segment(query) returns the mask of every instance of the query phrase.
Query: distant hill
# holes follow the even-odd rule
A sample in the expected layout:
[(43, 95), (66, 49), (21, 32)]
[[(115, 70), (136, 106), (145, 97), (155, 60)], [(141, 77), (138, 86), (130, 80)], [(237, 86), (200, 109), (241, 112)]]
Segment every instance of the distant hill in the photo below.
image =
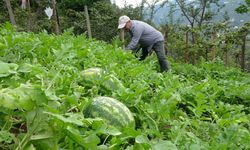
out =
[[(221, 0), (220, 3), (225, 5), (212, 20), (213, 22), (217, 22), (223, 20), (223, 15), (224, 17), (225, 12), (227, 12), (233, 25), (236, 26), (240, 26), (247, 22), (250, 22), (250, 15), (248, 14), (238, 14), (234, 11), (240, 4), (244, 4), (245, 3), (244, 0)], [(170, 20), (168, 16), (170, 9), (170, 4), (166, 5), (162, 8), (160, 8), (158, 12), (155, 14), (154, 18), (154, 22), (158, 25), (168, 23)], [(182, 14), (179, 8), (176, 8), (178, 9), (174, 12), (173, 19), (175, 23), (180, 22), (178, 23), (184, 24), (188, 23), (186, 19)], [(217, 10), (217, 6), (213, 5), (211, 9), (215, 11)], [(174, 3), (173, 1), (172, 3)]]

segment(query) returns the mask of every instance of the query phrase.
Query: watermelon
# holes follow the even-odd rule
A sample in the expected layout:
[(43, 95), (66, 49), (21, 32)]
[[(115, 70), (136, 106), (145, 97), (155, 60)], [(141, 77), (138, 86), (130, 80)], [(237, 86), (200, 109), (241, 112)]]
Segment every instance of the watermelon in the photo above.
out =
[(83, 76), (83, 81), (84, 81), (86, 85), (101, 85), (105, 88), (111, 91), (122, 90), (126, 89), (125, 88), (120, 80), (117, 78), (112, 74), (107, 74), (103, 69), (99, 68), (91, 68), (84, 70), (81, 73), (82, 78)]
[(99, 97), (94, 98), (91, 104), (85, 109), (84, 114), (85, 117), (94, 118), (98, 118), (96, 117), (103, 119), (106, 123), (119, 129), (125, 127), (130, 127), (134, 128), (135, 126), (135, 121), (133, 116), (129, 109), (122, 103), (119, 101), (113, 98), (103, 96), (99, 96)]
[(91, 80), (97, 78), (98, 78), (105, 72), (100, 68), (89, 68), (87, 69), (82, 71), (81, 74), (82, 76), (86, 78), (86, 80)]

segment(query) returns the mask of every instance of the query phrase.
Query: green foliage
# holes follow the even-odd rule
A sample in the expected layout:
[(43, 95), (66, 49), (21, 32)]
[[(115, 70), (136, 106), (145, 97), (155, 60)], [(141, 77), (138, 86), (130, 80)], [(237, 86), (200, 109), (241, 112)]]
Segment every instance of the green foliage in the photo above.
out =
[[(139, 19), (139, 8), (135, 8), (129, 7), (121, 9), (114, 5), (108, 0), (57, 0), (56, 4), (58, 15), (60, 29), (63, 33), (64, 30), (73, 29), (75, 35), (83, 34), (87, 32), (86, 17), (85, 18), (84, 6), (87, 5), (89, 12), (91, 27), (93, 38), (110, 42), (118, 33), (117, 27), (118, 23), (118, 19), (120, 16), (125, 14), (129, 16), (133, 19)], [(46, 7), (52, 7), (52, 1), (30, 1), (30, 8), (25, 9), (21, 9), (20, 4), (17, 0), (11, 1), (12, 10), (13, 9), (18, 31), (29, 31), (37, 33), (45, 30), (49, 33), (53, 33), (53, 19), (49, 20), (45, 14), (44, 11)], [(4, 23), (9, 20), (9, 17), (5, 5), (4, 1), (0, 1), (0, 23)], [(104, 31), (109, 31), (109, 34), (108, 34)]]
[(247, 4), (243, 4), (236, 8), (235, 10), (236, 12), (241, 14), (245, 13), (249, 13), (250, 11), (250, 0), (245, 0), (245, 3)]
[(91, 6), (97, 2), (107, 2), (111, 3), (110, 2), (109, 0), (57, 0), (58, 3), (62, 3), (60, 5), (64, 7), (62, 8), (71, 9), (72, 9), (76, 11), (84, 11), (84, 6), (87, 5), (88, 7)]
[[(168, 51), (169, 56), (170, 56), (176, 60), (181, 61), (187, 62), (195, 64), (204, 58), (206, 60), (213, 60), (217, 58), (223, 59), (226, 66), (239, 66), (241, 57), (242, 43), (242, 37), (249, 34), (249, 23), (244, 24), (244, 26), (240, 27), (233, 27), (228, 24), (228, 21), (214, 24), (208, 24), (193, 28), (192, 27), (177, 25), (170, 25), (162, 26), (163, 30), (165, 29), (166, 39), (166, 48)], [(249, 54), (248, 48), (246, 48), (246, 52), (245, 57)], [(245, 64), (248, 66), (249, 59), (247, 57)], [(248, 43), (248, 39), (246, 42)]]
[[(96, 2), (90, 10), (92, 31), (93, 33), (93, 37), (100, 40), (108, 41), (110, 42), (118, 33), (118, 28), (117, 30), (118, 24), (118, 20), (120, 16), (119, 12), (121, 11), (116, 7), (108, 3), (104, 2), (98, 2), (97, 4)], [(108, 32), (108, 33), (106, 32), (107, 30)]]
[[(250, 131), (250, 121), (249, 109), (250, 89), (249, 74), (243, 73), (237, 68), (225, 68), (222, 61), (218, 59), (210, 63), (202, 59), (195, 66), (171, 61), (172, 70), (166, 73), (158, 73), (158, 64), (156, 56), (153, 54), (143, 61), (138, 61), (134, 55), (119, 48), (116, 42), (112, 45), (99, 41), (88, 39), (83, 35), (74, 36), (69, 30), (60, 36), (50, 35), (45, 31), (38, 34), (22, 32), (17, 32), (7, 23), (0, 28), (0, 64), (3, 69), (0, 73), (0, 149), (121, 149), (161, 149), (168, 147), (176, 149), (249, 149)], [(119, 100), (130, 109), (135, 119), (136, 127), (117, 129), (108, 125), (103, 120), (96, 118), (87, 118), (81, 115), (93, 98), (99, 96), (108, 96)], [(85, 84), (79, 84), (82, 78), (81, 71), (93, 67), (102, 68), (108, 75), (112, 74), (122, 82), (125, 88), (120, 90), (111, 90), (105, 89), (98, 85), (89, 86)]]

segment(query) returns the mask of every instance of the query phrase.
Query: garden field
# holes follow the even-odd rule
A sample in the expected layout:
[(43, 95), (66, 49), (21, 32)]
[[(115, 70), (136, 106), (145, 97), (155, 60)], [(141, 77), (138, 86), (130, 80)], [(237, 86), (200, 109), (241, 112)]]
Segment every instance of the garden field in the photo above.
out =
[[(195, 66), (178, 62), (169, 58), (172, 70), (163, 74), (158, 72), (159, 68), (157, 58), (154, 54), (150, 56), (144, 61), (138, 61), (132, 53), (123, 51), (120, 47), (117, 38), (110, 44), (100, 41), (89, 39), (84, 35), (74, 36), (69, 30), (58, 36), (48, 34), (44, 32), (38, 34), (23, 32), (16, 32), (10, 25), (6, 24), (0, 28), (0, 149), (33, 150), (74, 150), (97, 149), (104, 150), (108, 149), (117, 150), (125, 149), (130, 150), (177, 150), (208, 150), (246, 150), (250, 148), (250, 75), (235, 68), (225, 68), (222, 61), (218, 60), (211, 62), (201, 61)], [(101, 96), (113, 98), (123, 103), (130, 110), (135, 121), (134, 126), (114, 126), (100, 117), (88, 117), (84, 113), (95, 98)], [(91, 73), (85, 77), (82, 72), (90, 68), (99, 68), (103, 72), (94, 78)], [(103, 112), (113, 117), (117, 117), (111, 109)]]

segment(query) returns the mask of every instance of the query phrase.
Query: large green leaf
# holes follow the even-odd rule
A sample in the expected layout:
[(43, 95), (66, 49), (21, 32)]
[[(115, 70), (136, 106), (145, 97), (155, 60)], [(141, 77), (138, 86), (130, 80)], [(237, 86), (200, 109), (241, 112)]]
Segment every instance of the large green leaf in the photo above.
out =
[(17, 71), (18, 65), (13, 63), (8, 63), (0, 62), (0, 69), (1, 67), (0, 72), (0, 77), (4, 77), (8, 76), (12, 74), (15, 74)]
[(152, 150), (167, 150), (165, 149), (170, 150), (177, 150), (179, 149), (175, 146), (177, 145), (175, 145), (170, 141), (161, 141), (163, 140), (160, 141), (156, 143), (152, 144)]

